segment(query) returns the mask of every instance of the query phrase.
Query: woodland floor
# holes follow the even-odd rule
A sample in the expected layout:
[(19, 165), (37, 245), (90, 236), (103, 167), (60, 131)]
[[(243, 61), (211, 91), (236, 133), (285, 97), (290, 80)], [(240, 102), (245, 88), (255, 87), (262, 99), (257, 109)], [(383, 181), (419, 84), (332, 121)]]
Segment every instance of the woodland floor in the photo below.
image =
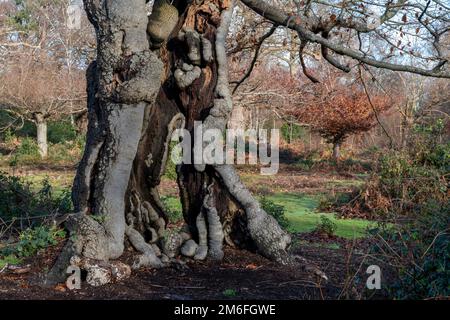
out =
[[(31, 270), (23, 274), (15, 274), (9, 271), (0, 273), (0, 299), (175, 299), (179, 300), (204, 299), (324, 299), (367, 298), (368, 293), (363, 290), (366, 277), (367, 260), (364, 254), (367, 245), (363, 236), (365, 228), (369, 225), (367, 221), (334, 219), (333, 214), (318, 212), (320, 198), (326, 195), (349, 192), (363, 183), (367, 175), (364, 171), (351, 171), (325, 167), (314, 171), (303, 171), (291, 166), (282, 166), (278, 176), (260, 176), (254, 171), (241, 168), (241, 176), (244, 181), (255, 194), (268, 197), (273, 201), (285, 206), (287, 219), (291, 222), (290, 230), (293, 235), (294, 244), (293, 252), (302, 256), (318, 266), (326, 273), (330, 280), (326, 283), (298, 268), (281, 266), (271, 262), (254, 253), (227, 248), (224, 261), (219, 264), (187, 261), (187, 267), (173, 267), (156, 270), (142, 270), (135, 272), (126, 281), (97, 288), (92, 288), (85, 285), (80, 291), (68, 291), (63, 284), (47, 289), (36, 285), (40, 275), (49, 270), (62, 245), (51, 248), (24, 262), (30, 265)], [(56, 192), (70, 187), (74, 172), (74, 166), (63, 166), (59, 167), (44, 166), (40, 167), (24, 167), (15, 170), (14, 174), (23, 176), (33, 183), (38, 183), (48, 177)], [(313, 231), (322, 214), (329, 214), (339, 226), (335, 236), (328, 237), (317, 234)], [(161, 194), (175, 201), (177, 194), (176, 182), (165, 179), (161, 186)], [(383, 298), (383, 292), (376, 292), (375, 298)], [(124, 260), (131, 259), (130, 254), (125, 254)]]
[[(57, 300), (72, 299), (167, 299), (182, 300), (213, 299), (320, 299), (334, 299), (359, 298), (364, 294), (361, 286), (346, 286), (349, 280), (364, 277), (365, 265), (363, 255), (358, 253), (358, 243), (354, 248), (349, 241), (341, 240), (347, 244), (343, 249), (328, 248), (316, 245), (323, 241), (312, 234), (296, 235), (304, 244), (294, 251), (317, 265), (326, 273), (330, 280), (325, 283), (316, 277), (297, 268), (281, 266), (271, 262), (254, 253), (226, 248), (226, 258), (219, 264), (204, 262), (188, 262), (186, 267), (175, 266), (158, 270), (141, 270), (135, 273), (128, 279), (122, 282), (95, 288), (84, 285), (81, 290), (70, 291), (63, 285), (47, 288), (40, 287), (37, 283), (41, 274), (50, 268), (61, 246), (57, 246), (39, 254), (27, 263), (31, 263), (31, 270), (24, 274), (4, 273), (0, 275), (0, 299), (53, 299)], [(351, 246), (354, 251), (349, 256)]]

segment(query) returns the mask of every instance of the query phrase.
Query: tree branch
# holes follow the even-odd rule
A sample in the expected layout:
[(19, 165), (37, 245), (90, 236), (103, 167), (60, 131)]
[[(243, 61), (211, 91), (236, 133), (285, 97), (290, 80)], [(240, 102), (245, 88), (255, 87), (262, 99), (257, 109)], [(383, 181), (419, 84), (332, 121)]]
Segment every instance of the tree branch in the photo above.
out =
[(261, 48), (265, 40), (269, 38), (276, 30), (278, 26), (279, 25), (273, 25), (269, 31), (265, 34), (263, 35), (259, 41), (255, 50), (255, 53), (249, 68), (246, 73), (241, 80), (238, 81), (234, 89), (233, 90), (232, 94), (236, 94), (235, 93), (239, 87), (251, 74), (257, 61), (259, 54)]
[(307, 44), (307, 41), (303, 40), (301, 40), (299, 52), (299, 56), (300, 62), (304, 75), (314, 83), (320, 83), (320, 81), (311, 74), (310, 73), (306, 66), (304, 59), (303, 52)]
[(343, 46), (339, 44), (324, 38), (307, 29), (299, 17), (299, 19), (293, 19), (281, 10), (268, 4), (264, 1), (260, 0), (241, 0), (243, 3), (258, 14), (275, 23), (281, 25), (285, 25), (289, 28), (298, 32), (301, 37), (311, 42), (317, 43), (337, 53), (354, 59), (366, 64), (374, 67), (387, 69), (395, 71), (400, 71), (418, 74), (429, 77), (446, 78), (450, 78), (450, 72), (446, 72), (441, 70), (435, 70), (435, 68), (429, 70), (416, 67), (391, 63), (380, 61), (369, 57), (358, 51)]

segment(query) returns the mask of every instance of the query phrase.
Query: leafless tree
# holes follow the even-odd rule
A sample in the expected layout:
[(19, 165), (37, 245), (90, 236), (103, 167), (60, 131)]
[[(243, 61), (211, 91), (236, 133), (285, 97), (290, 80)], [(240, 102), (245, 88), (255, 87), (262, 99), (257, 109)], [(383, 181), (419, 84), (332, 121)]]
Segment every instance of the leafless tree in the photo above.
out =
[(37, 129), (37, 139), (41, 155), (46, 158), (48, 150), (47, 135), (47, 120), (52, 119), (59, 119), (64, 116), (78, 114), (86, 112), (85, 103), (86, 99), (84, 75), (85, 66), (92, 55), (95, 44), (92, 31), (85, 22), (83, 30), (71, 30), (67, 22), (68, 18), (66, 11), (69, 0), (60, 0), (46, 6), (28, 0), (19, 2), (7, 1), (0, 4), (4, 7), (4, 12), (0, 17), (0, 67), (0, 103), (1, 109), (8, 112), (12, 117), (6, 128), (19, 124), (23, 124), (24, 120), (35, 122)]

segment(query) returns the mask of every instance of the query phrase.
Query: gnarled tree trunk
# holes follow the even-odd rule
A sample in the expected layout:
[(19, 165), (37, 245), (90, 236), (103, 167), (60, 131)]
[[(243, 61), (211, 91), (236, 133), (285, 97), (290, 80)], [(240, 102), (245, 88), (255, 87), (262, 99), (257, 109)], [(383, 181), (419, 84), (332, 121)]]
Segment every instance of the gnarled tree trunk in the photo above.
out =
[(86, 149), (78, 170), (73, 189), (73, 199), (77, 213), (70, 218), (68, 225), (72, 235), (48, 278), (49, 282), (60, 281), (71, 258), (92, 259), (106, 261), (119, 258), (123, 252), (126, 240), (140, 253), (134, 264), (134, 269), (143, 266), (160, 267), (168, 263), (179, 252), (199, 260), (209, 257), (218, 260), (223, 258), (223, 244), (253, 249), (274, 260), (285, 264), (294, 261), (286, 251), (291, 239), (271, 216), (267, 215), (240, 180), (232, 165), (182, 165), (177, 168), (183, 210), (186, 226), (180, 234), (167, 231), (167, 219), (157, 191), (168, 157), (168, 148), (172, 133), (176, 128), (185, 128), (193, 133), (195, 121), (202, 121), (204, 129), (215, 128), (224, 131), (233, 107), (228, 85), (228, 75), (225, 42), (232, 13), (232, 0), (172, 1), (179, 13), (178, 21), (168, 40), (157, 48), (155, 38), (147, 34), (146, 0), (85, 0), (85, 7), (97, 32), (98, 50), (97, 60), (87, 70), (89, 122)]

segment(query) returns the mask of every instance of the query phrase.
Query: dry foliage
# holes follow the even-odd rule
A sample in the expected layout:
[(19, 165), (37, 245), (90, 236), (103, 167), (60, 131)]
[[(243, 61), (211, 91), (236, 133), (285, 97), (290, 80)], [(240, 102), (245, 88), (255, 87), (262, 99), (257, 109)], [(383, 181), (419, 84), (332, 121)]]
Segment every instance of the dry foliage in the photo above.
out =
[(348, 84), (332, 81), (335, 83), (327, 84), (313, 84), (309, 85), (307, 90), (304, 90), (301, 101), (297, 107), (291, 109), (290, 113), (296, 117), (301, 122), (309, 125), (330, 143), (342, 143), (349, 135), (368, 131), (376, 125), (378, 115), (388, 110), (393, 106), (390, 100), (385, 94), (374, 94), (369, 97), (364, 91), (359, 84), (355, 82)]

